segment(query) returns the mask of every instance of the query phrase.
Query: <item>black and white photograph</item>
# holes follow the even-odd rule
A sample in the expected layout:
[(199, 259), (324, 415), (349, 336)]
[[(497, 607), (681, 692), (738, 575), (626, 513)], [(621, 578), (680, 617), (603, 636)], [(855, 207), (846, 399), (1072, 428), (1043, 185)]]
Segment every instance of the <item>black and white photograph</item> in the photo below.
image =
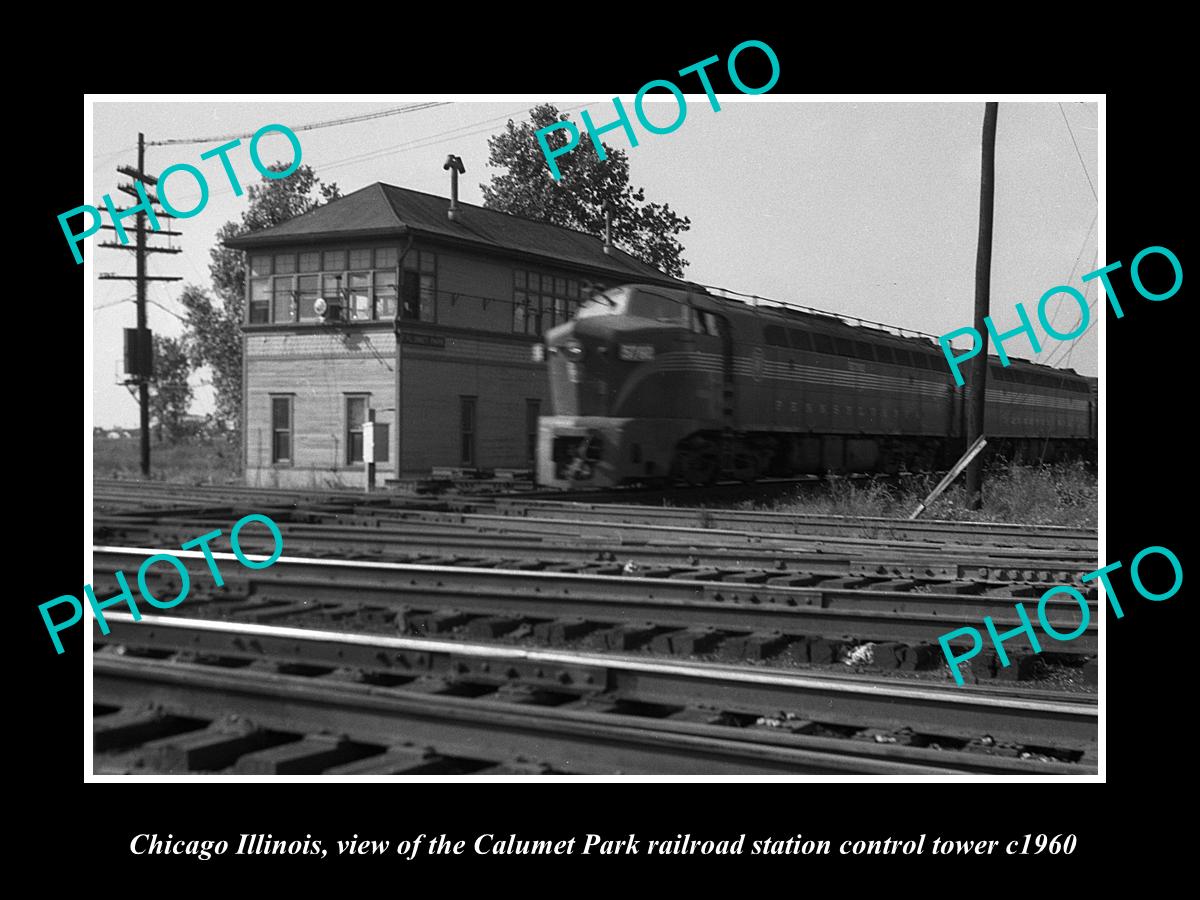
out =
[[(1104, 95), (807, 97), (770, 90), (766, 51), (749, 46), (743, 70), (713, 65), (715, 92), (692, 73), (614, 98), (553, 93), (425, 96), (89, 96), (87, 205), (60, 216), (64, 253), (81, 260), (89, 315), (85, 375), (92, 580), (74, 596), (38, 599), (48, 647), (81, 632), (86, 652), (85, 781), (594, 780), (1103, 781), (1101, 623), (1115, 620), (1102, 569), (1103, 353), (1099, 327), (1116, 295), (1129, 308), (1170, 297), (1179, 259), (1164, 246), (1104, 269)], [(1168, 596), (1173, 556), (1158, 549), (1140, 563), (1148, 591)]]

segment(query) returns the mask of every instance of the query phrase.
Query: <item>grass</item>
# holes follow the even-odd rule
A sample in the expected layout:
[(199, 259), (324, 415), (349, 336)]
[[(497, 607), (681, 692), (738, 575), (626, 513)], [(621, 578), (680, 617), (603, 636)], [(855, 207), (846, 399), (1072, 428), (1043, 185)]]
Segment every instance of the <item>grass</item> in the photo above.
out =
[[(235, 443), (224, 438), (216, 438), (211, 440), (195, 439), (186, 443), (174, 444), (159, 443), (151, 437), (151, 480), (185, 484), (228, 484), (241, 482), (241, 475), (238, 465), (239, 449)], [(106, 439), (102, 437), (93, 439), (93, 475), (97, 478), (111, 478), (141, 480), (139, 442), (137, 438)]]
[[(965, 490), (960, 480), (951, 485), (921, 516), (927, 519), (1004, 522), (1035, 525), (1058, 525), (1082, 528), (1097, 528), (1098, 510), (1098, 486), (1095, 473), (1080, 461), (1053, 465), (1019, 466), (1003, 463), (994, 464), (985, 471), (982, 509), (969, 510)], [(914, 476), (896, 484), (880, 480), (857, 482), (834, 478), (816, 487), (803, 488), (791, 497), (780, 498), (765, 507), (780, 512), (897, 518), (907, 518), (938, 482), (932, 476)], [(754, 504), (746, 503), (742, 508), (751, 508)]]

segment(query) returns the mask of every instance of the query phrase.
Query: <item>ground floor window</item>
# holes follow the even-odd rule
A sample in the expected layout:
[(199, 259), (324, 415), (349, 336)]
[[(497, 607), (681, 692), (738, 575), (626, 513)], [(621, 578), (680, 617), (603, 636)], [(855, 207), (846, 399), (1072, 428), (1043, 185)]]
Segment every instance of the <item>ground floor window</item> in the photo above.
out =
[(289, 395), (271, 395), (271, 412), (272, 444), (271, 459), (272, 463), (292, 463), (293, 425), (293, 397)]
[(346, 409), (346, 432), (345, 436), (346, 458), (346, 464), (363, 463), (363, 424), (366, 419), (369, 395), (347, 395), (345, 399)]
[(460, 398), (461, 410), (461, 464), (468, 466), (475, 465), (476, 408), (478, 398), (471, 396), (464, 396)]

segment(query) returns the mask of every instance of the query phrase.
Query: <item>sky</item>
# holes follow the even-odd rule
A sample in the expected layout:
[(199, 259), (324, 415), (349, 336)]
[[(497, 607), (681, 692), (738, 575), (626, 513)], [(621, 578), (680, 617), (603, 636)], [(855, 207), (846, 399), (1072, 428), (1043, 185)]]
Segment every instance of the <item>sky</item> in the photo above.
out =
[[(799, 98), (722, 96), (716, 113), (702, 94), (689, 96), (686, 120), (673, 134), (652, 135), (639, 128), (636, 149), (619, 129), (604, 134), (605, 143), (628, 150), (632, 183), (693, 222), (682, 238), (688, 280), (939, 335), (972, 323), (983, 103), (803, 102)], [(201, 162), (200, 153), (273, 122), (295, 127), (434, 99), (448, 104), (351, 124), (298, 132), (304, 162), (346, 194), (377, 181), (449, 196), (446, 154), (458, 154), (467, 169), (459, 184), (461, 201), (482, 204), (480, 184), (489, 182), (487, 138), (540, 102), (553, 102), (577, 122), (586, 108), (598, 126), (614, 119), (611, 98), (522, 96), (488, 102), (461, 102), (452, 97), (399, 97), (369, 102), (95, 102), (93, 106), (93, 195), (79, 201), (100, 207), (106, 192), (122, 207), (130, 198), (116, 192), (118, 165), (136, 166), (137, 132), (152, 141), (199, 138), (201, 142), (147, 147), (146, 172), (155, 175), (176, 162), (196, 165), (208, 178), (210, 197), (202, 212), (171, 224), (183, 237), (153, 237), (150, 243), (180, 247), (183, 252), (150, 256), (150, 274), (182, 276), (183, 280), (150, 286), (149, 327), (161, 335), (181, 334), (178, 297), (185, 283), (210, 287), (207, 265), (218, 228), (244, 211), (247, 196), (236, 197), (216, 158)], [(1092, 326), (1081, 338), (1063, 345), (1049, 338), (1036, 355), (1022, 337), (1006, 345), (1010, 353), (1093, 375), (1097, 373), (1096, 282), (1083, 287), (1079, 276), (1105, 264), (1097, 259), (1097, 107), (1092, 102), (1001, 103), (998, 113), (991, 311), (1001, 332), (1019, 324), (1014, 304), (1022, 302), (1033, 319), (1041, 294), (1063, 283), (1080, 289), (1093, 305)], [(96, 426), (137, 426), (137, 401), (121, 383), (123, 328), (136, 324), (132, 282), (98, 280), (98, 272), (134, 273), (132, 252), (96, 248), (90, 237), (86, 260), (93, 286), (93, 395)], [(1060, 332), (1071, 331), (1080, 314), (1075, 302), (1062, 296), (1049, 300), (1048, 313)], [(180, 210), (193, 207), (200, 195), (188, 175), (174, 175), (167, 196)], [(228, 155), (244, 186), (258, 180), (245, 141)], [(274, 133), (259, 144), (264, 163), (291, 159), (287, 139)], [(203, 414), (214, 408), (206, 371), (192, 376), (197, 395), (192, 411)], [(649, 119), (666, 124), (676, 113), (670, 98)]]

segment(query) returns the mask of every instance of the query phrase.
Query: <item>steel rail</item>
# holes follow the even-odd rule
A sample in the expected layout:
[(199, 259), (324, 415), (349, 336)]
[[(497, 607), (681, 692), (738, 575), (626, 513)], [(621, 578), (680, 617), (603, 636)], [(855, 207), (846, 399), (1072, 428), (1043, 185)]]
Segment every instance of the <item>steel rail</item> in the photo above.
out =
[(204, 486), (173, 486), (98, 480), (95, 496), (124, 500), (141, 496), (186, 496), (230, 498), (231, 502), (252, 496), (258, 500), (276, 497), (283, 505), (300, 505), (304, 501), (323, 503), (349, 503), (382, 511), (426, 505), (480, 512), (488, 509), (507, 516), (552, 518), (577, 517), (580, 512), (588, 512), (592, 518), (614, 517), (660, 523), (665, 519), (690, 523), (703, 516), (711, 522), (723, 521), (748, 523), (761, 530), (793, 532), (823, 527), (839, 531), (875, 528), (914, 534), (940, 534), (959, 542), (1002, 537), (1030, 542), (1058, 541), (1047, 546), (1055, 547), (1065, 540), (1094, 544), (1097, 539), (1095, 530), (1060, 526), (941, 520), (912, 521), (879, 517), (855, 517), (756, 510), (708, 509), (682, 506), (662, 507), (615, 503), (541, 499), (514, 494), (434, 500), (427, 497), (393, 493), (364, 498), (363, 494), (344, 490), (290, 490), (267, 488)]
[[(225, 578), (247, 585), (250, 593), (263, 598), (369, 604), (394, 609), (424, 605), (483, 614), (547, 619), (579, 618), (592, 621), (649, 622), (662, 626), (715, 628), (740, 632), (779, 632), (826, 638), (933, 644), (948, 630), (967, 626), (979, 629), (984, 614), (1006, 630), (1020, 624), (1012, 602), (989, 596), (808, 588), (519, 570), (281, 557), (267, 570), (223, 567)], [(164, 551), (160, 549), (94, 546), (94, 573), (134, 572), (145, 558)], [(1079, 638), (1054, 646), (1056, 653), (1095, 654), (1098, 642), (1095, 609), (1091, 600), (1089, 626)], [(1054, 600), (1047, 604), (1047, 619), (1062, 633), (1075, 629), (1080, 608), (1072, 601)], [(212, 576), (201, 551), (166, 550), (186, 564), (193, 585), (208, 583)], [(157, 585), (175, 569), (159, 566), (147, 572)], [(214, 553), (214, 560), (235, 561), (233, 554)], [(115, 591), (114, 580), (103, 587)]]
[(499, 512), (519, 517), (562, 518), (583, 518), (631, 523), (656, 523), (669, 522), (690, 524), (702, 518), (716, 526), (736, 530), (737, 526), (725, 523), (740, 523), (760, 531), (796, 533), (805, 530), (831, 529), (860, 531), (871, 528), (911, 534), (939, 534), (953, 538), (957, 542), (1002, 538), (1021, 541), (1031, 546), (1058, 547), (1064, 541), (1093, 543), (1098, 539), (1095, 530), (1058, 526), (968, 521), (891, 519), (882, 517), (856, 517), (757, 510), (736, 510), (687, 507), (660, 507), (536, 500), (526, 500), (516, 497), (492, 498), (492, 506)]
[[(550, 534), (485, 532), (468, 527), (431, 528), (427, 525), (372, 527), (361, 524), (317, 524), (278, 522), (287, 546), (346, 554), (397, 554), (448, 556), (470, 554), (472, 558), (591, 565), (635, 560), (642, 566), (760, 570), (765, 578), (797, 573), (832, 577), (854, 575), (914, 578), (920, 581), (1029, 582), (1047, 585), (1076, 581), (1079, 573), (1094, 566), (1094, 559), (973, 557), (970, 563), (947, 561), (945, 555), (892, 552), (882, 547), (874, 554), (840, 553), (841, 548), (812, 542), (802, 547), (771, 539), (733, 548), (717, 543), (672, 543), (665, 540), (641, 540), (620, 533), (600, 542), (594, 537), (564, 535), (561, 526)], [(227, 525), (229, 517), (161, 517), (150, 520), (103, 516), (94, 519), (96, 538), (186, 542), (204, 527)]]
[(564, 773), (736, 775), (869, 774), (945, 775), (961, 773), (945, 766), (921, 765), (752, 743), (697, 727), (675, 730), (654, 721), (499, 704), (454, 697), (429, 697), (358, 685), (334, 684), (288, 676), (241, 672), (234, 675), (201, 667), (165, 667), (147, 660), (97, 657), (94, 662), (93, 683), (96, 700), (121, 706), (148, 703), (173, 714), (217, 718), (232, 715), (266, 729), (336, 733), (384, 748), (400, 743), (433, 748), (441, 755), (471, 757), (480, 755), (548, 761)]
[[(118, 630), (99, 640), (298, 660), (313, 664), (399, 670), (416, 676), (429, 672), (453, 672), (457, 677), (486, 678), (497, 684), (521, 676), (515, 667), (534, 668), (539, 677), (558, 688), (650, 703), (692, 705), (699, 699), (716, 710), (753, 712), (788, 711), (803, 719), (825, 723), (892, 728), (914, 727), (927, 734), (968, 738), (986, 735), (995, 739), (1089, 753), (1096, 741), (1097, 711), (1094, 703), (1072, 702), (1015, 692), (904, 686), (867, 679), (815, 677), (777, 670), (753, 670), (715, 664), (660, 662), (613, 655), (547, 651), (443, 641), (151, 616), (137, 622), (127, 613), (113, 613), (111, 626)], [(239, 670), (231, 676), (235, 680), (246, 672)], [(95, 665), (107, 662), (97, 655)]]
[(820, 542), (872, 551), (891, 546), (899, 550), (976, 557), (982, 552), (996, 556), (1041, 559), (1081, 558), (1094, 552), (1095, 537), (1064, 546), (1049, 539), (1030, 537), (1010, 546), (989, 543), (981, 550), (982, 540), (961, 540), (974, 535), (960, 523), (952, 541), (912, 540), (899, 533), (903, 529), (881, 528), (885, 532), (896, 532), (889, 536), (865, 536), (843, 532), (869, 530), (868, 526), (827, 527), (823, 525), (741, 522), (714, 517), (710, 520), (682, 516), (654, 521), (631, 515), (606, 516), (583, 510), (574, 515), (552, 516), (474, 512), (451, 513), (414, 509), (383, 509), (369, 512), (371, 522), (420, 522), (433, 526), (472, 525), (498, 532), (560, 533), (568, 521), (575, 534), (606, 539), (619, 535), (640, 539), (667, 538), (708, 543)]

